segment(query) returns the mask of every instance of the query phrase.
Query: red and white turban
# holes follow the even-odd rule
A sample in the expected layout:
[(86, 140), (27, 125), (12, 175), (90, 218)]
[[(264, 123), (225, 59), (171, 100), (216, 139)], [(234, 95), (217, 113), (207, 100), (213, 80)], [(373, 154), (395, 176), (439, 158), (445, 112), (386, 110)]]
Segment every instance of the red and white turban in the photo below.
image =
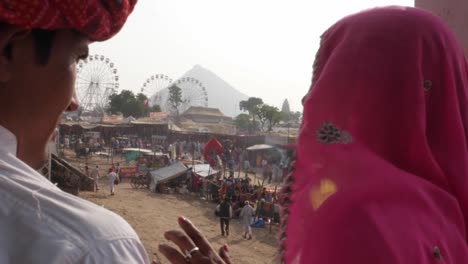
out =
[(0, 0), (0, 22), (19, 26), (30, 29), (37, 28), (49, 30), (68, 28), (74, 29), (88, 36), (91, 40), (100, 41), (105, 40), (113, 36), (121, 29), (130, 13), (132, 12), (137, 0)]

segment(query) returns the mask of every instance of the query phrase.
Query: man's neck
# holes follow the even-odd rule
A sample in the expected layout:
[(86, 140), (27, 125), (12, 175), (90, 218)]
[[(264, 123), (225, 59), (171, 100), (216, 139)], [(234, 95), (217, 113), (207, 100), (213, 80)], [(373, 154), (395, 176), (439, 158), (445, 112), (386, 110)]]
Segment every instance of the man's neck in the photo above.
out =
[(2, 130), (2, 137), (4, 138), (2, 142), (2, 148), (6, 150), (31, 167), (35, 169), (38, 169), (42, 167), (46, 159), (45, 156), (45, 146), (40, 146), (36, 143), (30, 142), (28, 144), (28, 138), (35, 138), (31, 136), (27, 137), (26, 133), (31, 133), (33, 132), (24, 127), (16, 126), (14, 124), (2, 122), (0, 120), (0, 127)]

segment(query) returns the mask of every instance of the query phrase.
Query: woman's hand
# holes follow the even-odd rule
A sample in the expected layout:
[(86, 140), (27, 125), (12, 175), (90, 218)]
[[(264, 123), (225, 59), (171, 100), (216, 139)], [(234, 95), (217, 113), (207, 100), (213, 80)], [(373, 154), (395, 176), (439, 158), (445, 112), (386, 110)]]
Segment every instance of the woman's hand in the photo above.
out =
[[(159, 247), (160, 252), (173, 264), (184, 264), (188, 263), (199, 264), (221, 263), (232, 264), (228, 255), (228, 247), (225, 245), (219, 249), (218, 253), (214, 250), (203, 234), (187, 219), (179, 216), (178, 223), (184, 232), (177, 230), (170, 230), (164, 234), (165, 238), (177, 245), (180, 251), (169, 245), (165, 244), (160, 244)], [(185, 253), (180, 253), (181, 251)]]

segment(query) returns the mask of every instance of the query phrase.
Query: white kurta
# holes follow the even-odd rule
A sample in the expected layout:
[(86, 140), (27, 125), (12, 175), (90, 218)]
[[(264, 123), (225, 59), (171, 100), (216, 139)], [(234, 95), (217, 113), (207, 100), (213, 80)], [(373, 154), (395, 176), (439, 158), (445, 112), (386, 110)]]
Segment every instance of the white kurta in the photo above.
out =
[(250, 234), (251, 234), (251, 230), (250, 226), (252, 222), (254, 213), (254, 209), (249, 205), (245, 205), (242, 209), (240, 213), (240, 217), (242, 221), (242, 224), (244, 228), (244, 231)]
[(63, 192), (45, 178), (16, 157), (16, 139), (14, 135), (0, 125), (0, 235), (0, 263), (150, 263), (142, 244), (137, 235), (127, 222), (114, 213), (92, 203), (75, 196)]
[(117, 177), (117, 174), (114, 172), (110, 172), (108, 175), (109, 180), (109, 184), (111, 193), (114, 193), (115, 189), (115, 181)]

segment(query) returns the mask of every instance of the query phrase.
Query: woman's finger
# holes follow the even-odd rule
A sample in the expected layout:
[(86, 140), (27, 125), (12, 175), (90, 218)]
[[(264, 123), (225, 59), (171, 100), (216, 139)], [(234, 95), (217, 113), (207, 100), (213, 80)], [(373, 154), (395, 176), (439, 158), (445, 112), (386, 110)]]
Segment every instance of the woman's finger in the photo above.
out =
[(177, 250), (168, 245), (164, 244), (160, 244), (159, 247), (160, 252), (168, 259), (170, 263), (175, 264), (186, 264), (187, 262), (184, 256)]
[(157, 253), (155, 251), (153, 254), (153, 259), (151, 264), (161, 264), (161, 261)]
[(205, 237), (189, 220), (184, 217), (178, 217), (178, 222), (180, 226), (184, 231), (193, 241), (198, 246), (202, 253), (206, 255), (210, 253), (211, 251), (215, 252), (214, 251), (210, 244)]
[(219, 255), (226, 264), (231, 264), (230, 258), (228, 252), (228, 247), (229, 246), (226, 245), (222, 246), (219, 250)]
[(196, 247), (196, 246), (192, 240), (183, 232), (178, 230), (171, 230), (164, 233), (164, 237), (169, 240), (176, 244), (183, 253), (192, 249)]

